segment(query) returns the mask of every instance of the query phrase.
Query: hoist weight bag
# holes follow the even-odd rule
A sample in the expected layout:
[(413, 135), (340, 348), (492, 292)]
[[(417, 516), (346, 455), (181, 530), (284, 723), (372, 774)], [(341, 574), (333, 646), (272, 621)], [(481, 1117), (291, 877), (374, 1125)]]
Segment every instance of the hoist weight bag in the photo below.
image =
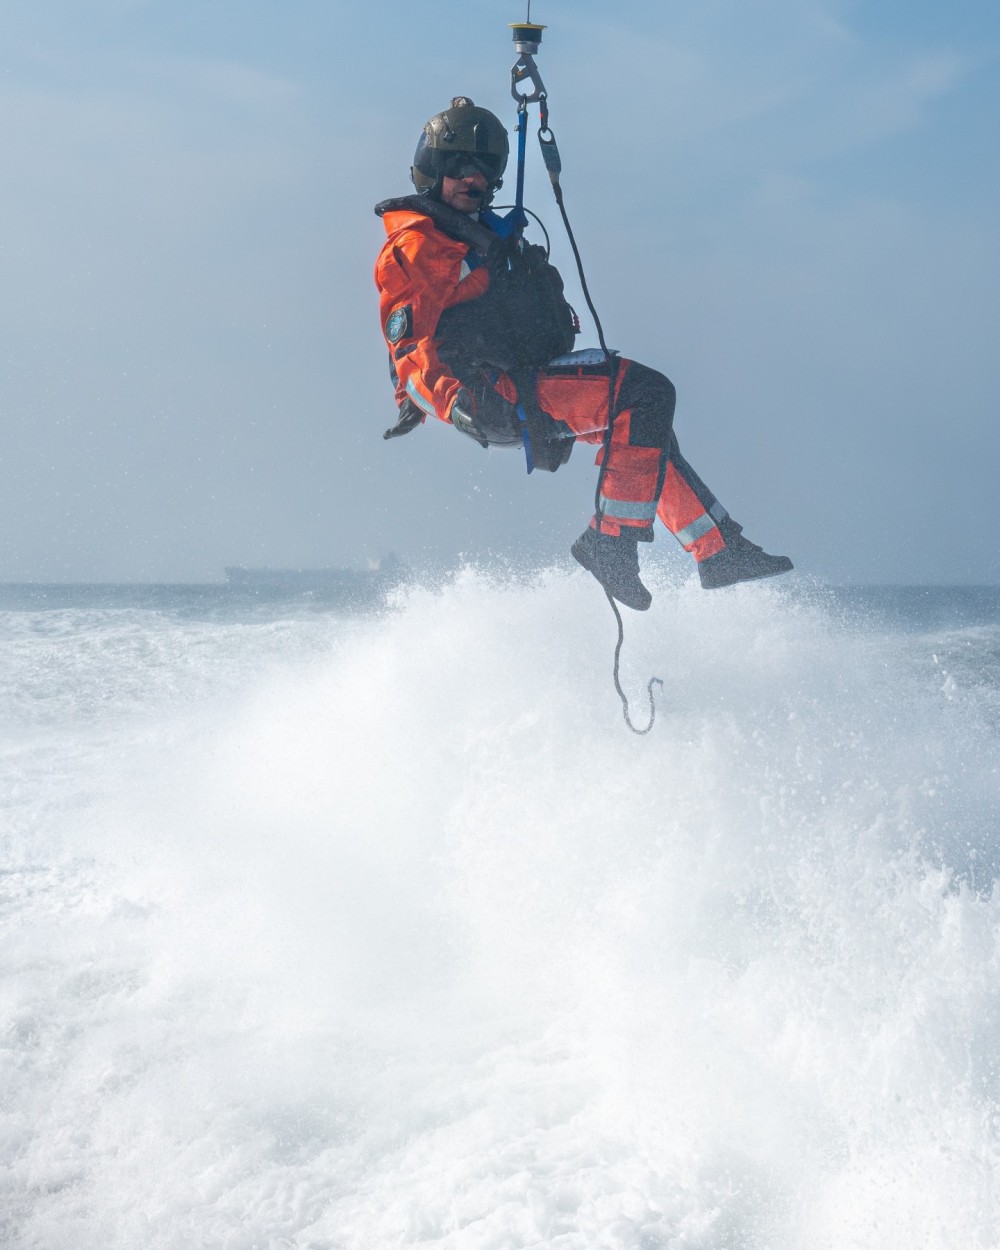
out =
[(441, 356), (460, 374), (482, 367), (508, 371), (537, 367), (571, 350), (576, 336), (577, 319), (563, 292), (563, 282), (557, 270), (546, 262), (544, 249), (530, 245), (523, 250), (490, 249), (490, 286), (483, 296), (448, 308), (441, 314), (435, 334)]

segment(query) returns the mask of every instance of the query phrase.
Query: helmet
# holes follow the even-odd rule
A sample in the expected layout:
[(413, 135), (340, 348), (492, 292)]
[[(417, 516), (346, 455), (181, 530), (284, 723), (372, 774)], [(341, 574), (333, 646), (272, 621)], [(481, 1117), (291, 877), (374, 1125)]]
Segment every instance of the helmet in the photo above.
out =
[(509, 145), (506, 130), (497, 117), (486, 109), (475, 106), (471, 99), (459, 96), (453, 99), (450, 108), (433, 116), (426, 124), (417, 146), (411, 171), (411, 179), (419, 194), (439, 199), (442, 177), (460, 177), (474, 170), (483, 173), (489, 183), (484, 202), (488, 204), (494, 192), (500, 187), (509, 152)]

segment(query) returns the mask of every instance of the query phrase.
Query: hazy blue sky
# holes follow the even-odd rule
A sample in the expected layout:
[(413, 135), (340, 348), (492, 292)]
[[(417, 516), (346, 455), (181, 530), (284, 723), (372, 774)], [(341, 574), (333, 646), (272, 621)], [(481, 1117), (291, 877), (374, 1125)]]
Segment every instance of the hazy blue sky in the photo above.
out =
[[(370, 270), (383, 235), (373, 202), (410, 189), (406, 171), (423, 121), (460, 92), (512, 119), (509, 22), (524, 17), (524, 1), (387, 0), (369, 5), (297, 0), (5, 0), (0, 10), (0, 131), (3, 135), (0, 570), (2, 580), (217, 579), (226, 563), (316, 565), (362, 561), (392, 549), (413, 560), (500, 549), (563, 553), (590, 515), (594, 453), (580, 446), (564, 471), (527, 478), (518, 454), (484, 451), (437, 423), (391, 444), (380, 440), (394, 413)], [(610, 343), (671, 375), (680, 390), (677, 427), (684, 451), (755, 540), (792, 555), (801, 570), (839, 581), (1000, 581), (999, 391), (1000, 9), (995, 0), (676, 0), (672, 3), (533, 0), (532, 18), (548, 25), (539, 57), (564, 164), (564, 191)], [(554, 204), (533, 145), (527, 202), (547, 220), (572, 299), (582, 308)]]

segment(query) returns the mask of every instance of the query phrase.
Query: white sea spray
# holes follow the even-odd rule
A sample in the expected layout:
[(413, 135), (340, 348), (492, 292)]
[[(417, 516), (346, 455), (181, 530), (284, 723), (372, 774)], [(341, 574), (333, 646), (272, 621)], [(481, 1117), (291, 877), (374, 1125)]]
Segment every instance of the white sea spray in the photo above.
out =
[(2, 878), (2, 1243), (37, 1250), (227, 1247), (639, 1250), (994, 1248), (998, 1186), (998, 913), (997, 626), (903, 625), (775, 584), (713, 594), (664, 581), (649, 615), (630, 615), (622, 672), (639, 719), (647, 676), (666, 682), (655, 728), (645, 739), (627, 733), (609, 678), (614, 626), (590, 578), (555, 572), (509, 582), (470, 569), (439, 589), (411, 589), (384, 615), (72, 608), (3, 617), (5, 873)]

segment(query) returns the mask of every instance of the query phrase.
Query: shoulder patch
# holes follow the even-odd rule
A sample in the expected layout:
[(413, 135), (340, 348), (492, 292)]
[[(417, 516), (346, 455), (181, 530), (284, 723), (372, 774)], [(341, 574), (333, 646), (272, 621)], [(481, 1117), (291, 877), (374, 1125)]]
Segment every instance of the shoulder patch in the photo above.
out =
[(412, 305), (406, 305), (397, 308), (391, 312), (385, 323), (385, 336), (389, 343), (396, 344), (403, 338), (412, 336)]

